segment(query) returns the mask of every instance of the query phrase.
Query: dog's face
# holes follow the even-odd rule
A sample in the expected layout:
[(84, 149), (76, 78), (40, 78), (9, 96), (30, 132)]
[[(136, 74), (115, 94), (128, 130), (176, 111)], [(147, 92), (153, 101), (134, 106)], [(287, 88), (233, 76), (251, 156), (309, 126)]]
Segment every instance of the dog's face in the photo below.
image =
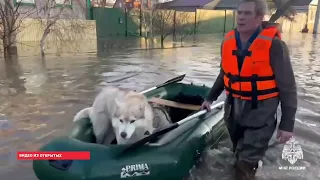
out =
[(122, 142), (126, 142), (130, 141), (134, 139), (138, 139), (142, 138), (150, 133), (147, 129), (148, 129), (145, 117), (145, 108), (144, 101), (136, 97), (131, 97), (133, 98), (128, 98), (126, 99), (122, 102), (118, 100), (115, 100), (116, 103), (115, 103), (117, 107), (114, 115), (112, 118), (112, 124), (114, 128), (117, 138), (117, 139), (121, 139)]

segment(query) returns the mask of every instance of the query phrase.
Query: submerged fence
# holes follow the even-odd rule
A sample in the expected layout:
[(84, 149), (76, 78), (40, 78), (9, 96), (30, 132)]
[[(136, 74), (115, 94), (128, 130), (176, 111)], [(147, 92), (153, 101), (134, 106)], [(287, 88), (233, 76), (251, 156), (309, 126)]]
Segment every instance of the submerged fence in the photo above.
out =
[[(152, 16), (153, 22), (152, 29), (153, 35), (160, 35), (161, 29), (166, 31), (166, 34), (172, 34), (179, 28), (188, 30), (184, 32), (190, 35), (190, 31), (197, 34), (201, 34), (222, 33), (231, 30), (234, 26), (234, 22), (235, 16), (232, 10), (204, 10), (200, 9), (195, 12), (183, 12), (179, 11), (175, 12), (166, 10), (161, 10), (162, 12)], [(93, 17), (96, 21), (97, 38), (107, 38), (132, 37), (140, 37), (145, 36), (146, 32), (151, 30), (146, 30), (145, 26), (146, 22), (151, 17), (144, 17), (144, 12), (139, 9), (132, 9), (128, 11), (124, 9), (110, 8), (93, 8)], [(161, 18), (166, 27), (162, 27), (155, 22), (160, 20)], [(173, 17), (174, 13), (176, 13), (176, 18)]]

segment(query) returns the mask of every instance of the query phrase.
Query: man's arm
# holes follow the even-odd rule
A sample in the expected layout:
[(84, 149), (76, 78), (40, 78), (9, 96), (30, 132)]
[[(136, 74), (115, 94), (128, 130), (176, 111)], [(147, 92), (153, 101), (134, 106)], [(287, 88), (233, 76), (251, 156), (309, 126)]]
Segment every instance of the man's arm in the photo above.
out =
[(224, 82), (223, 78), (224, 74), (222, 70), (223, 69), (221, 69), (219, 74), (210, 91), (206, 99), (207, 101), (212, 102), (216, 100), (217, 100), (217, 99), (223, 91), (224, 89)]
[(277, 38), (275, 38), (272, 43), (272, 46), (270, 52), (270, 57), (271, 65), (275, 75), (275, 78), (280, 95), (281, 109), (282, 112), (281, 121), (279, 125), (279, 129), (285, 131), (292, 132), (294, 128), (295, 118), (296, 113), (297, 109), (297, 90), (296, 83), (293, 71), (290, 57), (288, 48), (285, 42)]
[[(223, 91), (224, 89), (224, 81), (223, 76), (224, 78), (224, 73), (221, 67), (221, 63), (220, 65), (220, 71), (218, 77), (217, 76), (216, 80), (213, 85), (206, 99), (207, 101), (212, 102), (216, 100), (217, 100), (217, 99)], [(222, 57), (222, 54), (223, 42), (221, 44), (220, 51), (221, 53), (220, 52), (220, 57)]]

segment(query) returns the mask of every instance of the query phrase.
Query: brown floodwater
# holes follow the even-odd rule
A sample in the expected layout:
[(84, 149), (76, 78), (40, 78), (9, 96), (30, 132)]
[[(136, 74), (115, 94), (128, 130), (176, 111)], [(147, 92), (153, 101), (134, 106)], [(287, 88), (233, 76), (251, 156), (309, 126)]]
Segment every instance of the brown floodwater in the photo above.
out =
[[(185, 81), (212, 86), (219, 69), (220, 43), (222, 39), (218, 36), (211, 35), (200, 38), (196, 47), (189, 47), (170, 49), (138, 50), (123, 49), (110, 51), (103, 53), (86, 53), (58, 56), (47, 56), (45, 61), (37, 57), (21, 57), (11, 65), (0, 64), (0, 179), (25, 180), (36, 180), (30, 161), (16, 161), (16, 151), (31, 151), (36, 150), (44, 143), (48, 142), (56, 137), (67, 134), (70, 130), (74, 114), (83, 108), (91, 105), (94, 97), (101, 87), (107, 84), (130, 88), (140, 91), (146, 89), (183, 73), (187, 74)], [(287, 165), (286, 161), (281, 159), (282, 146), (271, 147), (266, 155), (263, 168), (258, 174), (261, 179), (315, 180), (320, 178), (320, 124), (320, 42), (311, 34), (288, 34), (283, 36), (289, 47), (299, 91), (299, 107), (296, 118), (295, 135), (304, 153), (303, 159), (299, 160), (295, 165), (307, 167), (305, 170), (279, 170), (279, 166)], [(232, 159), (229, 140), (225, 138), (217, 148), (209, 151), (203, 155), (201, 165), (192, 170), (189, 179), (206, 180), (230, 179), (230, 171)]]

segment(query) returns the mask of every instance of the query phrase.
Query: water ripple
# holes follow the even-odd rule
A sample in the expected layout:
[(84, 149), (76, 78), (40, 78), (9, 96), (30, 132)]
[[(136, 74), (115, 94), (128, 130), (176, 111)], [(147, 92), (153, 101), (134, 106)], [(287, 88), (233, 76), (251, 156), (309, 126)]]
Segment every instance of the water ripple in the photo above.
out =
[[(91, 105), (94, 97), (101, 87), (109, 84), (133, 89), (140, 91), (153, 86), (177, 75), (188, 73), (184, 81), (212, 86), (219, 70), (220, 58), (220, 48), (221, 37), (213, 36), (206, 36), (200, 47), (189, 47), (173, 49), (142, 51), (128, 51), (124, 55), (123, 51), (113, 52), (109, 55), (104, 57), (97, 57), (92, 54), (70, 57), (47, 57), (45, 63), (39, 59), (23, 57), (12, 66), (1, 65), (0, 78), (0, 134), (1, 138), (0, 145), (0, 177), (12, 177), (12, 179), (35, 179), (32, 172), (30, 162), (16, 162), (14, 153), (19, 150), (36, 150), (44, 143), (55, 137), (68, 133), (72, 125), (72, 119), (76, 112), (83, 108)], [(281, 158), (282, 145), (269, 149), (266, 155), (263, 168), (259, 174), (260, 178), (266, 180), (277, 179), (300, 180), (304, 179), (315, 180), (320, 178), (320, 173), (318, 169), (320, 165), (320, 113), (319, 109), (320, 93), (320, 42), (311, 35), (299, 34), (289, 36), (283, 35), (289, 46), (299, 91), (299, 108), (297, 113), (295, 133), (304, 152), (304, 158), (299, 164), (307, 167), (306, 171), (287, 171), (279, 170), (279, 166), (286, 164)], [(202, 158), (202, 162), (192, 170), (189, 179), (199, 180), (230, 179), (232, 163), (232, 154), (230, 150), (230, 141), (227, 139), (220, 142), (218, 147), (205, 153)]]

